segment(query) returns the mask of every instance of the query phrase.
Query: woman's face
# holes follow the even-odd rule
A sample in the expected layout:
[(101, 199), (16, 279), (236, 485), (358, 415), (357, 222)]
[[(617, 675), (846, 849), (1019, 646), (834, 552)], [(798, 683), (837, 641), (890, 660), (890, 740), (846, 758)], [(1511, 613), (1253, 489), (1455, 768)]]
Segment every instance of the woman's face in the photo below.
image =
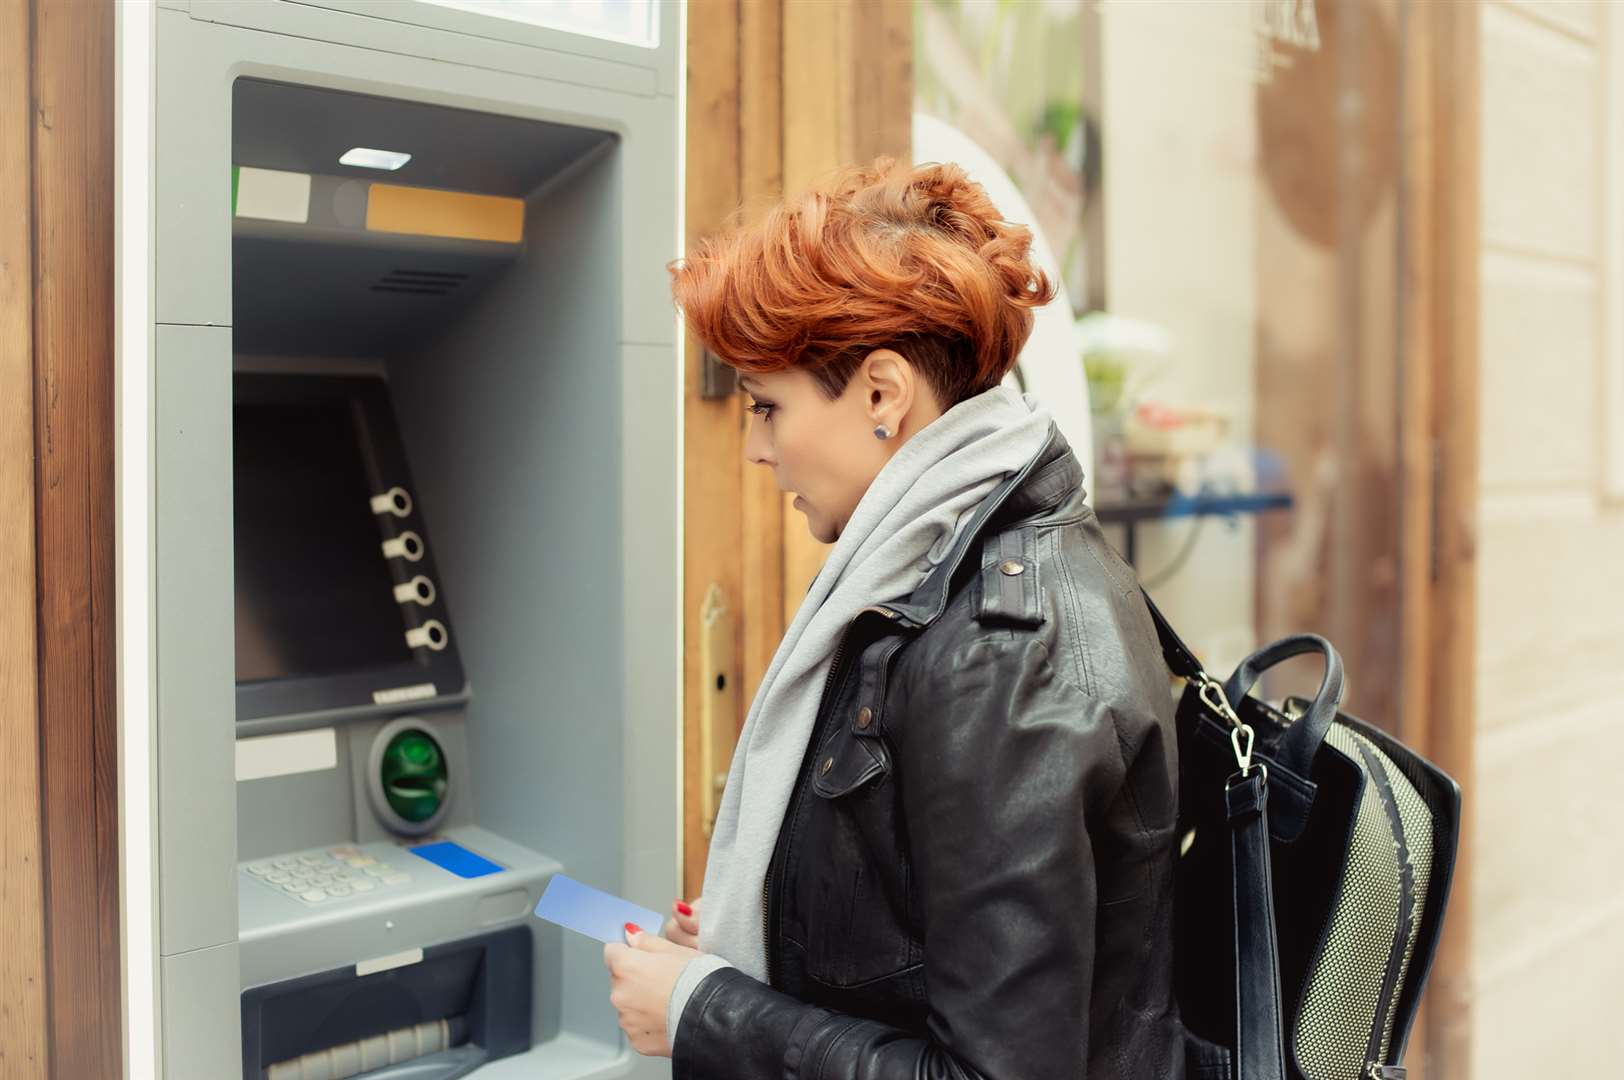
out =
[[(833, 543), (840, 535), (870, 483), (906, 439), (940, 415), (933, 393), (914, 367), (898, 353), (883, 348), (868, 354), (839, 397), (828, 400), (810, 374), (800, 370), (744, 375), (739, 382), (752, 398), (749, 408), (753, 415), (745, 442), (746, 461), (771, 467), (780, 490), (795, 493), (794, 507), (805, 515), (810, 533), (820, 542)], [(892, 434), (883, 440), (874, 436), (876, 425), (884, 425)]]

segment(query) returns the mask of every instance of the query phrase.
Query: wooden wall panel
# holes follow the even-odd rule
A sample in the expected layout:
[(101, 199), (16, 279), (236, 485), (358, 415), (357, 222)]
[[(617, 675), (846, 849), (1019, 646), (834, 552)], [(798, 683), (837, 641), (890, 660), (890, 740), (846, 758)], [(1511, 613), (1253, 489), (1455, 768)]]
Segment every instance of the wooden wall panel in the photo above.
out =
[[(888, 154), (907, 159), (912, 105), (912, 8), (908, 0), (693, 0), (688, 21), (687, 238), (689, 242), (741, 216), (751, 220), (776, 199), (840, 165)], [(770, 470), (744, 462), (742, 450), (747, 421), (740, 394), (717, 402), (698, 397), (698, 347), (690, 340), (687, 358), (685, 544), (685, 662), (684, 878), (689, 896), (701, 887), (705, 854), (700, 807), (700, 722), (703, 694), (700, 611), (710, 584), (719, 584), (734, 611), (741, 723), (789, 621), (828, 550), (810, 539), (803, 517), (776, 487)]]
[(31, 231), (32, 149), (30, 4), (24, 0), (8, 0), (0, 5), (0, 235), (0, 817), (6, 824), (0, 831), (0, 1077), (37, 1077), (47, 1074), (47, 1016), (39, 773), (39, 726), (36, 639), (36, 587), (33, 371), (33, 251)]
[[(702, 719), (706, 696), (718, 693), (704, 670), (702, 607), (712, 585), (719, 586), (737, 624), (742, 586), (737, 549), (741, 521), (737, 482), (742, 443), (737, 396), (711, 401), (700, 397), (702, 349), (691, 336), (685, 342), (684, 681), (684, 894), (697, 896), (703, 880), (706, 844), (699, 792), (711, 781), (701, 769)], [(715, 229), (737, 205), (739, 197), (739, 0), (695, 0), (688, 12), (687, 110), (690, 131), (702, 136), (698, 148), (690, 135), (685, 201), (687, 244)]]
[[(791, 194), (831, 170), (884, 155), (911, 161), (911, 121), (913, 102), (913, 39), (912, 4), (907, 0), (783, 0), (784, 187)], [(809, 536), (803, 515), (792, 509), (793, 495), (784, 495), (784, 558), (783, 603), (785, 622), (791, 618), (828, 553), (828, 547)]]
[[(1399, 521), (1401, 550), (1399, 644), (1403, 674), (1398, 689), (1398, 737), (1411, 746), (1425, 746), (1430, 710), (1431, 613), (1434, 444), (1432, 421), (1432, 343), (1435, 335), (1433, 221), (1434, 150), (1436, 143), (1432, 55), (1436, 46), (1434, 21), (1414, 4), (1401, 7), (1401, 32), (1406, 48), (1402, 80), (1400, 154), (1403, 163), (1399, 196), (1406, 211), (1407, 226), (1400, 234), (1399, 287), (1406, 300), (1399, 336), (1402, 411), (1399, 436)], [(1432, 1010), (1428, 996), (1414, 1026), (1406, 1058), (1417, 1080), (1430, 1077)]]
[(853, 9), (851, 157), (857, 162), (886, 154), (907, 161), (911, 151), (911, 123), (913, 107), (913, 4), (904, 0), (858, 3)]
[(115, 1076), (120, 1070), (120, 1017), (114, 619), (113, 354), (113, 5), (86, 0), (36, 0), (33, 24), (35, 283), (35, 417), (38, 495), (40, 723), (42, 751), (51, 1050), (54, 1075), (64, 1078)]
[[(739, 30), (740, 56), (740, 195), (744, 214), (754, 214), (781, 197), (784, 187), (784, 16), (779, 0), (750, 0), (742, 5)], [(775, 653), (787, 621), (784, 593), (785, 558), (783, 538), (786, 521), (793, 522), (770, 470), (744, 461), (738, 458), (740, 468), (742, 605), (740, 655), (742, 666), (741, 709), (747, 710)], [(738, 413), (741, 435), (749, 418), (741, 409)]]

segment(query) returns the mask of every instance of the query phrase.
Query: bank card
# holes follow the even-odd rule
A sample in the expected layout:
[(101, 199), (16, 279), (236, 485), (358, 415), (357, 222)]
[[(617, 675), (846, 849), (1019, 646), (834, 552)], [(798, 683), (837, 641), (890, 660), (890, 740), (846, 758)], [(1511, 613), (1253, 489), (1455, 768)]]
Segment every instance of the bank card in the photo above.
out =
[(561, 874), (554, 874), (533, 912), (536, 916), (605, 943), (624, 943), (626, 939), (625, 923), (632, 923), (649, 933), (659, 934), (664, 922), (663, 916), (609, 893), (594, 888)]

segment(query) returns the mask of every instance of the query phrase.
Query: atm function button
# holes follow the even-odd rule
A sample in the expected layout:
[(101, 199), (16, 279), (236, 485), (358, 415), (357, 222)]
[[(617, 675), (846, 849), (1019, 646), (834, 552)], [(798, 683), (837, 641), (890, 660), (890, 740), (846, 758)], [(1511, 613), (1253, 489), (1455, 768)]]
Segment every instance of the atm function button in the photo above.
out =
[(340, 846), (328, 849), (328, 854), (335, 858), (346, 859), (360, 857), (360, 850), (352, 846)]
[(356, 855), (345, 859), (348, 865), (354, 868), (362, 868), (378, 864), (376, 860), (370, 856)]
[(384, 885), (394, 885), (405, 884), (411, 880), (411, 875), (404, 873), (393, 873), (385, 876), (381, 879)]
[(365, 873), (374, 877), (383, 877), (392, 873), (391, 867), (387, 864), (375, 863), (364, 868)]
[(311, 889), (301, 894), (301, 898), (311, 903), (320, 902), (326, 900), (327, 896), (326, 892), (320, 889)]
[(265, 861), (263, 862), (258, 862), (248, 865), (247, 869), (250, 874), (263, 877), (269, 875), (275, 868), (271, 862)]
[(371, 891), (376, 888), (376, 883), (370, 879), (360, 878), (350, 883), (351, 890), (355, 893), (363, 893)]

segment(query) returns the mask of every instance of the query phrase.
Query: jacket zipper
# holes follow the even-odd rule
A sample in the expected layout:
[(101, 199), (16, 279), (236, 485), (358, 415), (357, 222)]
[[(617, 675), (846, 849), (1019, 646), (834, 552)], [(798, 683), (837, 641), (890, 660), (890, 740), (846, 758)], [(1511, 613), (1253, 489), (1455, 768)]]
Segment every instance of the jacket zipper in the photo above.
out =
[[(821, 695), (818, 712), (792, 796), (783, 819), (788, 821), (798, 809), (821, 737), (827, 714), (833, 703), (830, 694), (841, 668), (848, 641), (857, 623), (865, 613), (876, 612), (888, 619), (898, 618), (896, 612), (881, 606), (869, 606), (858, 612), (844, 630), (835, 650)], [(769, 986), (777, 986), (776, 954), (773, 946), (771, 929), (774, 921), (771, 899), (771, 885), (781, 871), (787, 855), (787, 843), (781, 830), (763, 882), (762, 893), (762, 922), (764, 950)]]

